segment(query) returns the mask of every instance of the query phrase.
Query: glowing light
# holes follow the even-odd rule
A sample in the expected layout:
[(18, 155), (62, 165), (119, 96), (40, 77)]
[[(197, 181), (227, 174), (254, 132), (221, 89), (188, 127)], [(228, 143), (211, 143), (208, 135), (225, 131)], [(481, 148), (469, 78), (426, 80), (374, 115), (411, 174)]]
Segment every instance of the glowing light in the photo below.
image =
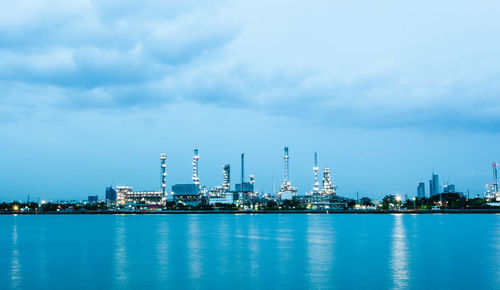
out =
[(401, 198), (398, 194), (396, 197), (396, 201), (399, 201), (397, 202), (401, 201)]
[(20, 208), (16, 205), (14, 205), (13, 208), (14, 211), (18, 211), (19, 209)]

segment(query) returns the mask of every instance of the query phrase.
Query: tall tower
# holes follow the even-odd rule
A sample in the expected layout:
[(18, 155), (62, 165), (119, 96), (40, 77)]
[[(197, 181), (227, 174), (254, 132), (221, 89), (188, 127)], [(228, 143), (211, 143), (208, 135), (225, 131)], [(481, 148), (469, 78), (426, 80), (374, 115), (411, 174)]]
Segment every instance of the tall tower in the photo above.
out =
[(315, 194), (319, 193), (319, 189), (318, 174), (319, 169), (317, 163), (317, 152), (315, 152), (314, 155), (314, 165), (313, 169), (314, 173), (314, 179), (313, 194)]
[(163, 153), (160, 155), (161, 165), (161, 187), (162, 193), (161, 197), (164, 198), (166, 198), (166, 175), (167, 177), (166, 168), (166, 155), (167, 154)]
[(284, 178), (284, 182), (288, 182), (289, 180), (289, 160), (288, 147), (284, 147), (284, 174), (285, 172)]
[(492, 189), (494, 194), (498, 193), (498, 189), (497, 174), (497, 163), (495, 162), (492, 163), (493, 171), (493, 180)]
[(243, 191), (244, 175), (244, 153), (241, 153), (241, 183), (242, 189)]
[(227, 164), (223, 166), (224, 179), (223, 184), (223, 189), (224, 191), (228, 191), (230, 188), (230, 166), (231, 165)]
[(193, 168), (193, 178), (192, 176), (193, 183), (199, 187), (200, 187), (200, 183), (198, 173), (198, 164), (199, 160), (198, 149), (194, 149), (193, 164), (192, 162)]

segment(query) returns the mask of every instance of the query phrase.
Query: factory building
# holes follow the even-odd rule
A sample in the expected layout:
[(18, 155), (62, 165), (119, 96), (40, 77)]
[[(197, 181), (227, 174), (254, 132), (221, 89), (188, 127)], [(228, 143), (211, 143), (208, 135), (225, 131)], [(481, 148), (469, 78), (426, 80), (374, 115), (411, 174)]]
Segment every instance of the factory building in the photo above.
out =
[(178, 203), (189, 206), (196, 206), (200, 203), (200, 199), (201, 195), (199, 186), (195, 184), (176, 184), (172, 186), (173, 198), (176, 204)]
[(122, 205), (127, 204), (153, 204), (158, 202), (161, 198), (162, 192), (160, 191), (140, 191), (134, 192), (130, 186), (116, 186), (117, 198), (117, 203)]

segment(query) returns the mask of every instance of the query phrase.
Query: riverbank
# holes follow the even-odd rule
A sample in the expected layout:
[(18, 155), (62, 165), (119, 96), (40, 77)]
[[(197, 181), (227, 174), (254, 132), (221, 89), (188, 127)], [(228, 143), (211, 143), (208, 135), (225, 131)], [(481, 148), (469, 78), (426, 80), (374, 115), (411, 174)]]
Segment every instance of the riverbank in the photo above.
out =
[(264, 210), (260, 211), (244, 210), (178, 210), (156, 211), (115, 211), (111, 210), (105, 211), (76, 211), (72, 212), (58, 211), (36, 212), (37, 211), (8, 211), (0, 212), (0, 215), (58, 215), (75, 214), (82, 215), (89, 214), (93, 215), (97, 214), (104, 215), (143, 214), (500, 214), (500, 209), (442, 209), (438, 210), (379, 210), (375, 211), (371, 210)]

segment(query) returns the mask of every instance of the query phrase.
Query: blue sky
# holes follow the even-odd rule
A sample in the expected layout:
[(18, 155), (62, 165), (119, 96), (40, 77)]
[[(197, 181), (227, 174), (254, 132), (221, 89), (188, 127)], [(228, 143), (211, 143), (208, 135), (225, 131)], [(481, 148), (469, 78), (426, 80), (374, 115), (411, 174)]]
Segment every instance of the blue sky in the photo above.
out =
[(272, 180), (279, 184), (282, 177), (282, 146), (290, 146), (292, 183), (303, 193), (312, 187), (312, 155), (317, 150), (320, 166), (332, 167), (339, 194), (353, 197), (356, 191), (377, 198), (389, 193), (415, 194), (417, 182), (428, 180), (433, 170), (463, 191), (482, 192), (485, 184), (491, 182), (491, 161), (500, 159), (500, 39), (496, 36), (500, 28), (500, 5), (494, 1), (420, 1), (413, 3), (390, 1), (367, 3), (363, 1), (244, 1), (50, 1), (3, 1), (0, 17), (0, 200), (25, 199), (28, 194), (44, 199), (83, 198), (91, 194), (103, 195), (105, 185), (130, 185), (139, 190), (159, 188), (159, 153), (167, 153), (168, 185), (190, 181), (192, 148), (199, 148), (201, 157), (200, 174), (202, 183), (212, 186), (222, 182), (222, 164), (231, 163), (234, 177), (238, 176), (240, 151), (247, 154), (247, 173), (255, 173), (258, 189), (272, 190)]

